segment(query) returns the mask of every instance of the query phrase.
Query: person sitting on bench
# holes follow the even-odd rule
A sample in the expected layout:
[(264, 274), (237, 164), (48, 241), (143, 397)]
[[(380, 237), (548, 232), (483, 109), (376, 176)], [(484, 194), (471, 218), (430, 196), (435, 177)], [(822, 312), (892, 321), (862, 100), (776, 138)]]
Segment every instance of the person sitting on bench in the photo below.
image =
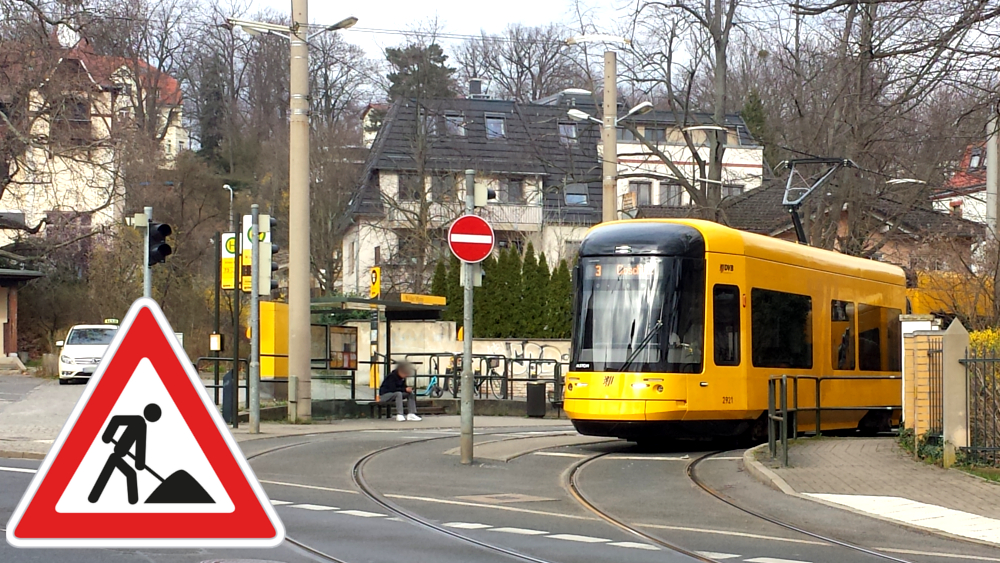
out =
[[(413, 375), (415, 371), (411, 363), (401, 362), (396, 369), (392, 370), (379, 387), (379, 404), (390, 404), (394, 399), (396, 406), (396, 420), (402, 422), (407, 420), (420, 422), (421, 418), (416, 415), (416, 401), (413, 388), (406, 385), (406, 377)], [(404, 417), (404, 399), (407, 399), (408, 414)]]

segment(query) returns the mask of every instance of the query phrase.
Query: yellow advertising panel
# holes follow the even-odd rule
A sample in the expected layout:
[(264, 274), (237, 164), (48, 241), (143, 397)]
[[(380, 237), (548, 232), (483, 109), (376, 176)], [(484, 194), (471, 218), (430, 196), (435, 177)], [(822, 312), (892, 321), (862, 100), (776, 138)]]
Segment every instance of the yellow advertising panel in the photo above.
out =
[(377, 266), (371, 268), (370, 273), (371, 284), (370, 287), (370, 299), (376, 299), (380, 298), (381, 292), (381, 268)]

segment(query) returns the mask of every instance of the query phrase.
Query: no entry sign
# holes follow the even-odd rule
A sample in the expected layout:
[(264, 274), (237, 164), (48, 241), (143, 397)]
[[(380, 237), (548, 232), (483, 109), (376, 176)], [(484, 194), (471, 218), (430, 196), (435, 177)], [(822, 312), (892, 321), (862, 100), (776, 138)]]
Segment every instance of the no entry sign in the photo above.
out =
[(477, 215), (464, 215), (456, 220), (448, 230), (448, 240), (449, 246), (454, 255), (464, 262), (475, 263), (480, 262), (490, 255), (493, 249), (495, 240), (494, 231), (487, 221)]

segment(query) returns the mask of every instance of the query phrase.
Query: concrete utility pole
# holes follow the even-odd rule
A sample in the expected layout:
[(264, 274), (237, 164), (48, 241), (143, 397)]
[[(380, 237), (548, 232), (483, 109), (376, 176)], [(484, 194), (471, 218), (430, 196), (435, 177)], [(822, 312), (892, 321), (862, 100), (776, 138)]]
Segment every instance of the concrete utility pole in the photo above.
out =
[(150, 261), (150, 250), (149, 246), (150, 240), (150, 226), (152, 219), (153, 207), (145, 207), (144, 210), (146, 218), (145, 239), (144, 262), (143, 273), (144, 288), (143, 295), (147, 298), (151, 298), (152, 276)]
[(260, 433), (260, 401), (259, 392), (260, 370), (259, 303), (260, 254), (259, 250), (260, 246), (259, 208), (258, 204), (251, 204), (251, 254), (252, 258), (251, 277), (251, 309), (250, 316), (251, 346), (249, 370), (250, 409), (249, 418), (251, 427), (250, 432), (254, 434)]
[(290, 31), (290, 112), (289, 209), (289, 256), (288, 279), (289, 329), (289, 375), (297, 377), (297, 401), (294, 409), (288, 409), (291, 422), (311, 420), (310, 319), (310, 283), (309, 142), (309, 99), (307, 26), (308, 22), (308, 0), (291, 0), (292, 24)]
[(995, 107), (994, 115), (987, 122), (986, 166), (986, 213), (988, 228), (990, 232), (995, 238), (999, 239), (997, 226), (1000, 215), (1000, 197), (998, 197), (998, 180), (1000, 160), (998, 152), (998, 119)]
[(604, 54), (603, 126), (602, 130), (603, 154), (602, 163), (603, 191), (602, 222), (618, 220), (617, 183), (617, 131), (616, 127), (617, 115), (617, 85), (616, 52), (607, 49)]
[[(461, 383), (460, 456), (462, 465), (473, 464), (474, 434), (474, 421), (473, 417), (474, 401), (474, 381), (472, 363), (473, 320), (473, 299), (474, 289), (473, 271), (480, 266), (462, 261), (462, 279), (464, 287), (463, 352)], [(466, 170), (466, 206), (465, 213), (469, 215), (474, 214), (475, 202), (475, 183), (474, 170)]]

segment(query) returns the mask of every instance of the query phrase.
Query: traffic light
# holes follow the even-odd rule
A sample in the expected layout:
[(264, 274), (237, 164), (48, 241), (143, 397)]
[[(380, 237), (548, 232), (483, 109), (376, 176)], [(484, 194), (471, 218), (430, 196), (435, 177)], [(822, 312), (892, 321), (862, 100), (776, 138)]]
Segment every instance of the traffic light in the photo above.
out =
[[(263, 295), (269, 295), (271, 291), (277, 289), (278, 283), (272, 276), (273, 272), (277, 270), (279, 266), (272, 259), (272, 255), (278, 252), (279, 246), (270, 242), (261, 242), (259, 252), (260, 256), (259, 293)], [(261, 214), (258, 219), (259, 223), (259, 229), (261, 233), (273, 231), (277, 224), (277, 219), (271, 215)], [(265, 240), (270, 241), (270, 235)]]
[(166, 241), (166, 238), (172, 234), (172, 229), (169, 224), (162, 223), (158, 223), (150, 221), (148, 224), (148, 242), (149, 258), (148, 265), (151, 266), (155, 264), (165, 262), (166, 257), (172, 254), (172, 249)]

